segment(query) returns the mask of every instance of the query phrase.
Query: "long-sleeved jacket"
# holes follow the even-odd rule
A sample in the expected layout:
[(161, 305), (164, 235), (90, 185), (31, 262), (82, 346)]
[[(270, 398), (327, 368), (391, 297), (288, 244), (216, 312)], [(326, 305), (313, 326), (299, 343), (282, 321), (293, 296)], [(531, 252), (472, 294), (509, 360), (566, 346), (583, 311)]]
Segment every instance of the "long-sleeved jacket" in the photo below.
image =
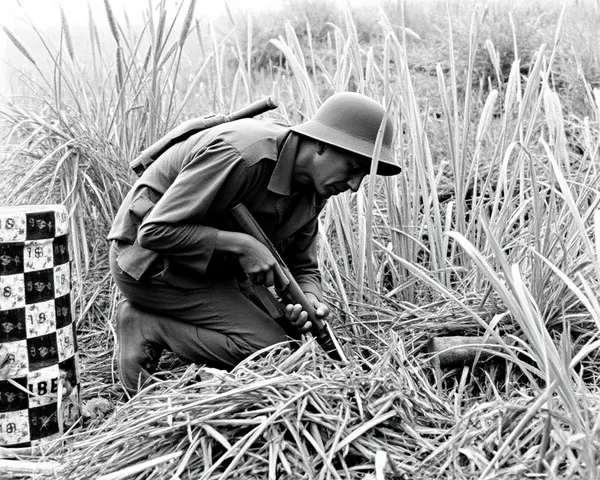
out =
[(325, 204), (325, 199), (314, 192), (292, 190), (293, 172), (298, 146), (298, 136), (287, 127), (267, 120), (243, 119), (214, 127), (196, 134), (166, 151), (148, 168), (128, 193), (114, 220), (108, 239), (119, 241), (118, 265), (127, 273), (139, 281), (149, 269), (161, 268), (164, 281), (183, 288), (190, 287), (213, 276), (232, 274), (231, 256), (214, 251), (218, 230), (232, 230), (229, 210), (240, 202), (246, 205), (278, 250), (303, 290), (314, 294), (321, 300), (320, 274), (317, 259), (318, 215)]

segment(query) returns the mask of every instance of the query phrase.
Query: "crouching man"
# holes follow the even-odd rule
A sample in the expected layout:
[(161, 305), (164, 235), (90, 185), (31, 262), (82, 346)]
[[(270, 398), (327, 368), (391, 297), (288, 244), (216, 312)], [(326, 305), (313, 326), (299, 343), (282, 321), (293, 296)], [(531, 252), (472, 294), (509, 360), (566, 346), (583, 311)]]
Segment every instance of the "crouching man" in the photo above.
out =
[[(258, 285), (273, 286), (273, 269), (276, 262), (269, 250), (257, 240), (232, 228), (230, 210), (240, 203), (245, 204), (277, 249), (320, 317), (326, 317), (329, 309), (323, 304), (317, 256), (318, 216), (331, 196), (350, 190), (356, 192), (369, 169), (378, 130), (386, 112), (379, 103), (361, 94), (346, 92), (328, 97), (311, 120), (294, 127), (284, 126), (270, 120), (244, 119), (222, 124), (195, 134), (165, 151), (142, 175), (125, 198), (110, 231), (110, 268), (115, 281), (126, 300), (119, 305), (117, 315), (118, 377), (129, 394), (133, 394), (156, 369), (161, 352), (167, 348), (184, 361), (228, 370), (259, 349), (294, 338), (312, 327), (300, 305), (286, 305), (285, 316), (292, 329), (286, 328), (251, 301), (240, 287), (240, 280), (245, 278)], [(387, 119), (377, 174), (394, 175), (401, 171), (392, 156), (393, 122)]]

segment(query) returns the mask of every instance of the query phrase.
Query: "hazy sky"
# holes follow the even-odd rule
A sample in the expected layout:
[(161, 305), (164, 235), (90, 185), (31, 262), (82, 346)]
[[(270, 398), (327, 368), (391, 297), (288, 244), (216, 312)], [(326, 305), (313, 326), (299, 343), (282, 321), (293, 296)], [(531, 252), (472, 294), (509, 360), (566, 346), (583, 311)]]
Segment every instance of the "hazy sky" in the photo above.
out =
[[(9, 27), (15, 27), (26, 14), (35, 25), (41, 27), (45, 25), (56, 25), (60, 24), (59, 10), (58, 5), (62, 5), (69, 24), (87, 23), (88, 9), (88, 2), (93, 12), (104, 16), (104, 0), (2, 0), (2, 14), (0, 18), (0, 23)], [(116, 16), (120, 15), (125, 8), (129, 12), (141, 12), (148, 7), (149, 0), (109, 0)], [(196, 15), (219, 15), (225, 13), (225, 0), (198, 0), (196, 6)], [(277, 8), (282, 0), (226, 0), (231, 8), (246, 8), (251, 5), (256, 8)], [(167, 0), (168, 7), (176, 8), (180, 5), (182, 0)], [(157, 0), (151, 0), (153, 5), (157, 4)], [(188, 1), (182, 8), (186, 8)]]
[[(58, 4), (62, 5), (69, 24), (87, 23), (88, 13), (88, 3), (94, 13), (104, 16), (104, 0), (0, 0), (2, 4), (1, 8), (0, 23), (11, 28), (17, 27), (26, 14), (36, 26), (41, 27), (48, 25), (59, 25), (60, 21)], [(266, 9), (277, 8), (281, 6), (282, 0), (227, 0), (229, 7), (235, 10), (259, 9)], [(198, 0), (196, 6), (196, 16), (214, 16), (226, 13), (225, 0)], [(120, 15), (125, 8), (129, 12), (141, 12), (148, 7), (149, 0), (109, 0), (116, 16)], [(341, 3), (362, 4), (379, 4), (379, 0), (337, 0)], [(176, 8), (180, 5), (182, 0), (167, 0), (167, 7)], [(150, 0), (154, 6), (159, 0)], [(189, 1), (185, 0), (184, 11)]]

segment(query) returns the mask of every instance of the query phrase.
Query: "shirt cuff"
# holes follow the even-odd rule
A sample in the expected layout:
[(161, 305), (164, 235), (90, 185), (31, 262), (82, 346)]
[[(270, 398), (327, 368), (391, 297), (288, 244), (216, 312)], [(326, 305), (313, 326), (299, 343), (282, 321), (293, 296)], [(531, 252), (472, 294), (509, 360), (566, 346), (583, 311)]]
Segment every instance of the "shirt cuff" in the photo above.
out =
[(321, 286), (314, 283), (310, 281), (305, 280), (303, 281), (299, 281), (298, 283), (301, 289), (305, 293), (311, 293), (317, 298), (319, 302), (323, 303), (323, 298)]

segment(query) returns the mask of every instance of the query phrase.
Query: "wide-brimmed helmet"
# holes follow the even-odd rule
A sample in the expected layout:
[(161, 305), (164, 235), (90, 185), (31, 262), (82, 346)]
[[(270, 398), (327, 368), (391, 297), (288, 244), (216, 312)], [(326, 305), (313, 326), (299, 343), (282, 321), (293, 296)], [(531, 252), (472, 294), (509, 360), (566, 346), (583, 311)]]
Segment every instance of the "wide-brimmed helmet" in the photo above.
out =
[[(377, 135), (385, 114), (385, 110), (377, 101), (359, 93), (349, 92), (343, 92), (332, 95), (321, 105), (312, 119), (292, 128), (295, 132), (364, 157), (370, 162), (373, 156)], [(400, 173), (401, 169), (395, 161), (392, 152), (392, 143), (394, 135), (394, 128), (392, 119), (388, 116), (384, 132), (381, 150), (377, 167), (377, 174), (388, 176)]]

